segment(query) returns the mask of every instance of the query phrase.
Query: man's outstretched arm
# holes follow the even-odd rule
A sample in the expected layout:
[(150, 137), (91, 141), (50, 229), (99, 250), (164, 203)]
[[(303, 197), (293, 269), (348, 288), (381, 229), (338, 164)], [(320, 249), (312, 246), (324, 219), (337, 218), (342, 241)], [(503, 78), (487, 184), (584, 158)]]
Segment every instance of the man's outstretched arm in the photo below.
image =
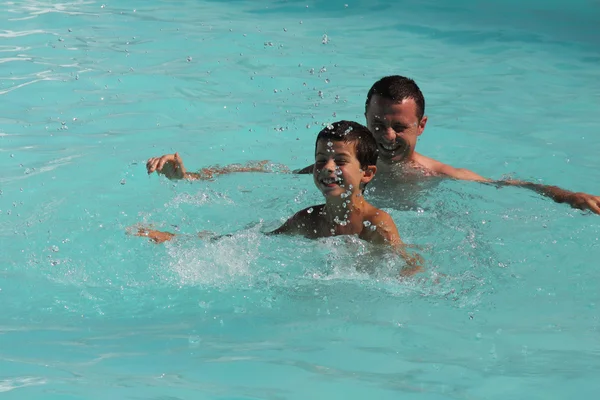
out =
[[(268, 160), (257, 162), (251, 162), (244, 165), (238, 164), (233, 164), (221, 167), (219, 166), (204, 168), (197, 172), (187, 172), (182, 160), (178, 153), (174, 153), (148, 159), (146, 166), (148, 174), (155, 172), (164, 175), (169, 179), (174, 180), (182, 179), (193, 180), (208, 180), (212, 179), (216, 176), (230, 173), (241, 172), (273, 172), (274, 169), (268, 167)], [(278, 166), (280, 171), (285, 172), (289, 172), (286, 166)]]
[(571, 207), (583, 210), (589, 210), (600, 215), (600, 196), (596, 196), (581, 192), (574, 192), (563, 189), (556, 186), (545, 185), (529, 182), (517, 180), (491, 180), (483, 177), (469, 170), (456, 168), (443, 164), (439, 163), (435, 169), (440, 173), (455, 179), (468, 180), (492, 184), (498, 187), (513, 186), (528, 189), (553, 200), (558, 203), (568, 203)]

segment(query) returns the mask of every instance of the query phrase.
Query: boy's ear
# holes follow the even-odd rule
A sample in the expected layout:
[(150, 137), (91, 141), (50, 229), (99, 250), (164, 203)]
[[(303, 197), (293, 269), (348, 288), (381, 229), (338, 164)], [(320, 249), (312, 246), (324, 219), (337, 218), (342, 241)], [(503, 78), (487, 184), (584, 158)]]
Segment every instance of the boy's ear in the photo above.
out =
[(363, 169), (364, 174), (361, 180), (361, 183), (366, 184), (370, 182), (374, 177), (377, 170), (377, 167), (374, 165), (370, 165)]

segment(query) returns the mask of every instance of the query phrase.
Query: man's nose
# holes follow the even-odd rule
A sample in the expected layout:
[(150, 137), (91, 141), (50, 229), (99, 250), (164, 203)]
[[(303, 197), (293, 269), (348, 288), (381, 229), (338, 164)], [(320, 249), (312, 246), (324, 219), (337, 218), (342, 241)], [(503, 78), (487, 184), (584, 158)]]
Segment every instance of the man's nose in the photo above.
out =
[(390, 142), (394, 142), (396, 139), (397, 133), (390, 127), (384, 130), (383, 138), (387, 141)]

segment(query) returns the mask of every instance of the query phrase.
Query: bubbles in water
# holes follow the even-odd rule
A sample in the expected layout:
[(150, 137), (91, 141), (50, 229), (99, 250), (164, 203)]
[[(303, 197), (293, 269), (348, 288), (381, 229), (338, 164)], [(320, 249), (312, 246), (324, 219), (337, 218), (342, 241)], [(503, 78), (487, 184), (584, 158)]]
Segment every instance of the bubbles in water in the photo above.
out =
[(190, 56), (187, 57), (187, 62), (191, 62), (192, 61), (192, 57)]
[(376, 226), (374, 225), (372, 225), (368, 228), (372, 231), (375, 231), (376, 230)]
[(333, 116), (334, 118), (337, 116), (336, 112), (333, 112), (332, 114), (332, 118)]
[(328, 83), (326, 84), (330, 83), (330, 81), (327, 77), (327, 79), (325, 79), (325, 83)]
[[(334, 144), (330, 141), (328, 141), (327, 144), (328, 147), (332, 147), (333, 145)], [(332, 129), (333, 127), (328, 126), (328, 129)]]
[(192, 347), (198, 347), (199, 345), (201, 340), (199, 336), (197, 335), (191, 335), (188, 339), (189, 346)]
[(323, 73), (327, 71), (326, 67), (324, 66), (320, 69), (319, 73)]
[(325, 33), (322, 38), (322, 44), (327, 44), (329, 43), (329, 39), (327, 35)]
[(365, 227), (369, 227), (371, 226), (371, 222), (369, 221), (364, 221), (363, 224)]
[(319, 90), (318, 92), (318, 96), (321, 98), (323, 98), (323, 92)]

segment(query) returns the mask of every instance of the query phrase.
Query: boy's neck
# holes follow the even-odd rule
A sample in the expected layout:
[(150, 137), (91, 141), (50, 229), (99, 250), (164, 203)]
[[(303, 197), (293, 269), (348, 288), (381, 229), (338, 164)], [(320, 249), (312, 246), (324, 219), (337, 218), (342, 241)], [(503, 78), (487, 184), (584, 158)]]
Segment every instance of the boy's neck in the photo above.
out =
[(326, 218), (332, 223), (339, 224), (340, 221), (344, 221), (348, 224), (355, 220), (362, 220), (362, 215), (364, 208), (367, 203), (362, 193), (358, 192), (359, 193), (353, 193), (349, 196), (344, 198), (339, 197), (327, 199), (324, 208)]

